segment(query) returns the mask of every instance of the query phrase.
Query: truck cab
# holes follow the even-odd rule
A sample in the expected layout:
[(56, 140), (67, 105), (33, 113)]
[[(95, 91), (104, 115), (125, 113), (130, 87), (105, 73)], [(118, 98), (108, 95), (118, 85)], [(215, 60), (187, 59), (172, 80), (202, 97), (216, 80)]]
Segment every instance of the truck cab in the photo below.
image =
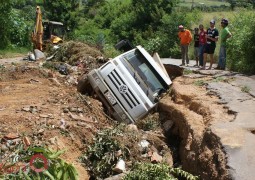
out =
[(90, 84), (109, 111), (115, 118), (116, 120), (127, 123), (134, 123), (148, 114), (150, 110), (154, 108), (158, 102), (160, 95), (164, 92), (166, 92), (172, 82), (160, 64), (156, 62), (150, 54), (141, 46), (137, 46), (137, 47), (114, 58), (103, 65), (100, 68), (92, 70), (88, 75), (88, 77)]

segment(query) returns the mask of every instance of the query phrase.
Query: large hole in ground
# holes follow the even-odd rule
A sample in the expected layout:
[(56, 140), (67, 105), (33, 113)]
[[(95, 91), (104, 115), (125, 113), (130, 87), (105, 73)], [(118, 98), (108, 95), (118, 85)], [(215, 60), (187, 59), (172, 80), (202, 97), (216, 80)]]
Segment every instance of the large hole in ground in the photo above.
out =
[[(159, 104), (159, 111), (162, 128), (165, 132), (166, 141), (173, 154), (174, 166), (181, 166), (186, 171), (195, 175), (199, 175), (201, 179), (213, 179), (217, 180), (222, 179), (231, 179), (228, 173), (227, 162), (224, 150), (218, 137), (210, 128), (210, 122), (214, 121), (223, 116), (228, 114), (226, 109), (209, 101), (205, 101), (209, 99), (209, 98), (205, 96), (189, 93), (192, 91), (196, 92), (196, 90), (187, 87), (183, 87), (177, 81), (174, 85), (170, 95), (162, 99)], [(202, 93), (198, 91), (197, 94)], [(196, 107), (193, 106), (195, 103)], [(215, 109), (220, 109), (216, 111)]]

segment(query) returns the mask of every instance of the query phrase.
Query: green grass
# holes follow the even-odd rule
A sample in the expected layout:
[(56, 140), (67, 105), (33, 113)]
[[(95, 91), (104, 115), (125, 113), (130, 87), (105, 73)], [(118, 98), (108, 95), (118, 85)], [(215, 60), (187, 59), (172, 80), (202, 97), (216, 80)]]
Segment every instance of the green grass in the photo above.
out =
[(249, 93), (251, 89), (251, 88), (247, 86), (243, 86), (242, 88), (241, 86), (241, 91), (247, 93)]
[(225, 5), (226, 6), (230, 6), (230, 4), (228, 2), (222, 1), (205, 0), (204, 0), (181, 0), (179, 5), (185, 7), (190, 7), (191, 9), (193, 3), (193, 7), (199, 7), (203, 8), (204, 7), (219, 6)]
[(193, 71), (189, 69), (184, 69), (183, 74), (186, 75), (193, 74)]
[(197, 86), (202, 86), (206, 83), (205, 82), (204, 80), (196, 80), (196, 82), (195, 80), (193, 84)]
[(9, 48), (1, 50), (0, 48), (0, 59), (5, 58), (10, 58), (22, 56), (26, 55), (30, 50), (28, 49), (30, 48), (21, 47), (17, 47), (19, 48)]

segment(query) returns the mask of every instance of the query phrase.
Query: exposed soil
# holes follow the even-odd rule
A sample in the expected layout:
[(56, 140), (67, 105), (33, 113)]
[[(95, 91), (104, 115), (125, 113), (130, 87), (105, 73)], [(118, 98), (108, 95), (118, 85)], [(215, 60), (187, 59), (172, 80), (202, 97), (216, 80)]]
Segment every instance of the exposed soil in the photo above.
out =
[[(166, 132), (166, 135), (169, 139), (169, 141), (174, 141), (173, 137), (178, 137), (179, 143), (179, 156), (180, 162), (184, 170), (200, 176), (203, 179), (230, 179), (228, 172), (228, 168), (226, 165), (226, 159), (223, 147), (222, 146), (218, 137), (210, 131), (210, 124), (214, 121), (231, 121), (234, 117), (234, 115), (229, 114), (227, 109), (224, 108), (223, 105), (218, 104), (219, 100), (218, 98), (207, 93), (205, 86), (197, 86), (193, 84), (197, 80), (183, 76), (175, 79), (172, 87), (171, 96), (165, 97), (160, 103), (159, 107), (162, 117), (162, 123), (169, 121), (173, 121), (174, 123), (173, 127)], [(203, 81), (210, 80), (207, 76)]]
[[(55, 149), (66, 149), (67, 151), (62, 157), (69, 162), (74, 164), (78, 171), (80, 179), (89, 179), (89, 175), (86, 169), (78, 160), (89, 144), (93, 142), (93, 138), (96, 133), (102, 129), (113, 127), (113, 121), (105, 114), (103, 105), (99, 100), (87, 95), (81, 95), (77, 90), (77, 79), (88, 72), (92, 68), (99, 67), (105, 59), (96, 57), (102, 55), (98, 50), (85, 46), (79, 43), (76, 47), (73, 42), (65, 45), (65, 51), (61, 51), (63, 56), (56, 56), (57, 60), (63, 63), (68, 62), (67, 66), (69, 75), (61, 75), (56, 69), (56, 62), (52, 62), (52, 65), (48, 65), (51, 69), (47, 69), (41, 66), (42, 61), (38, 61), (30, 63), (24, 61), (20, 64), (6, 64), (0, 68), (0, 138), (9, 133), (17, 133), (21, 136), (28, 136), (33, 145), (45, 145)], [(137, 135), (137, 139), (131, 139), (133, 136), (124, 136), (121, 141), (131, 148), (131, 161), (151, 161), (147, 156), (142, 156), (141, 151), (137, 143), (145, 138), (150, 144), (150, 150), (158, 153), (163, 156), (169, 165), (179, 166), (182, 165), (183, 169), (196, 175), (200, 175), (201, 179), (229, 179), (226, 164), (226, 158), (218, 138), (210, 130), (210, 123), (213, 121), (229, 121), (233, 118), (224, 107), (218, 103), (218, 98), (208, 94), (204, 86), (194, 86), (194, 79), (182, 76), (175, 79), (171, 88), (171, 92), (164, 97), (159, 104), (158, 113), (152, 113), (145, 119), (137, 123), (138, 128), (143, 128), (136, 131)], [(153, 121), (161, 124), (161, 128), (155, 128), (149, 127), (150, 131), (145, 131), (147, 127), (142, 121), (152, 122)], [(147, 125), (153, 126), (155, 123), (147, 123)]]

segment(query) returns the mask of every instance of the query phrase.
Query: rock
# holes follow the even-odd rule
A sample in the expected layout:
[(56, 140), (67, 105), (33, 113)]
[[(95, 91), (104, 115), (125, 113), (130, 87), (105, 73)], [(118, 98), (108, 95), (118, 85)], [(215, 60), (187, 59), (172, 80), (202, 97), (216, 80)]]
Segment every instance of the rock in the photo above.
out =
[(27, 112), (30, 112), (30, 107), (24, 107), (20, 110)]
[(172, 167), (173, 165), (173, 159), (172, 154), (168, 151), (164, 153), (162, 161), (168, 165), (170, 166), (168, 167)]
[(69, 113), (69, 116), (74, 120), (81, 121), (89, 123), (96, 123), (90, 119), (92, 118), (85, 117), (81, 117), (76, 115), (74, 115), (71, 113)]
[(8, 147), (9, 147), (15, 143), (11, 140), (7, 140), (6, 145)]
[(64, 113), (68, 113), (69, 111), (69, 109), (68, 108), (64, 108), (63, 111)]
[(138, 130), (137, 126), (133, 124), (129, 124), (128, 126), (127, 124), (127, 131), (132, 132), (138, 132)]
[(49, 139), (49, 143), (53, 145), (55, 145), (57, 142), (57, 137), (56, 136), (54, 137)]
[(162, 162), (163, 159), (162, 156), (160, 156), (157, 152), (153, 152), (151, 158), (151, 162), (154, 163), (158, 163)]
[(30, 146), (31, 143), (30, 142), (29, 138), (25, 136), (23, 139), (23, 141), (26, 146)]
[(1, 151), (4, 152), (8, 150), (8, 147), (5, 145), (1, 145)]
[(77, 112), (79, 110), (75, 107), (69, 107), (69, 111), (72, 112)]
[(118, 172), (116, 173), (121, 173), (125, 171), (126, 169), (125, 168), (125, 164), (124, 160), (120, 159), (119, 159), (116, 165), (113, 169), (113, 171)]
[(71, 137), (72, 141), (75, 141), (74, 135), (71, 133), (69, 133), (70, 137)]
[(78, 108), (77, 111), (79, 113), (83, 113), (84, 112), (83, 108)]
[(150, 143), (146, 140), (142, 140), (138, 145), (143, 148), (148, 148), (148, 147)]
[(14, 139), (19, 138), (19, 135), (15, 133), (10, 133), (4, 136), (4, 138), (8, 140), (10, 140)]
[(42, 60), (46, 59), (46, 58), (45, 54), (41, 51), (37, 49), (34, 50), (35, 60)]
[(38, 132), (39, 135), (43, 135), (45, 130), (44, 129), (40, 129)]
[(92, 126), (84, 122), (77, 122), (77, 125), (82, 127), (91, 128), (92, 128)]
[(48, 118), (49, 116), (44, 114), (40, 114), (39, 117), (42, 118)]

